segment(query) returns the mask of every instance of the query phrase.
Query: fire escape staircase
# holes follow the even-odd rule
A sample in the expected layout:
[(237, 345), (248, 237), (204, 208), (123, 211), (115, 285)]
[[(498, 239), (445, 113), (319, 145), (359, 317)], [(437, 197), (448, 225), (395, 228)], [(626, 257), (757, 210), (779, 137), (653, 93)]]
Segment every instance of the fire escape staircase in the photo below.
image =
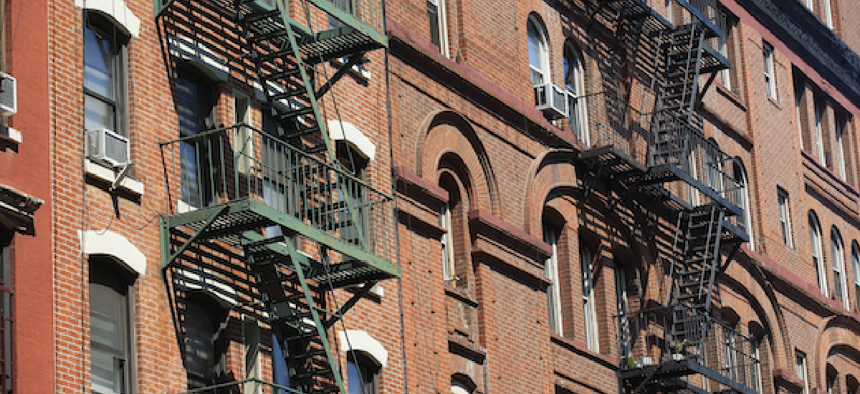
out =
[[(723, 163), (730, 167), (730, 159), (714, 144), (704, 138), (695, 116), (696, 107), (718, 71), (731, 67), (729, 61), (706, 43), (707, 39), (718, 37), (722, 31), (700, 10), (701, 4), (692, 5), (684, 0), (674, 0), (689, 12), (688, 24), (674, 26), (642, 0), (592, 0), (593, 13), (602, 15), (605, 20), (630, 23), (640, 28), (639, 34), (658, 42), (652, 46), (661, 53), (648, 55), (657, 60), (653, 84), (658, 98), (652, 118), (647, 166), (613, 146), (600, 146), (581, 152), (579, 157), (595, 180), (604, 177), (641, 201), (650, 199), (664, 216), (676, 220), (674, 254), (669, 260), (671, 284), (664, 306), (650, 312), (649, 322), (661, 321), (663, 351), (655, 364), (650, 356), (638, 361), (632, 356), (631, 343), (621, 344), (627, 365), (618, 372), (625, 393), (690, 392), (705, 393), (704, 388), (681, 378), (698, 374), (719, 384), (724, 391), (751, 394), (755, 392), (748, 382), (740, 382), (728, 369), (715, 366), (705, 355), (708, 340), (713, 340), (711, 308), (714, 285), (748, 235), (729, 219), (742, 213), (735, 200), (737, 184), (723, 169)], [(688, 193), (697, 193), (701, 198), (683, 200), (666, 189), (665, 184), (678, 181), (686, 185)], [(631, 338), (631, 328), (640, 323), (631, 320), (647, 315), (643, 313), (636, 316), (620, 316), (621, 338)], [(711, 74), (704, 87), (700, 86), (700, 75)], [(697, 157), (707, 151), (708, 158)]]
[[(156, 10), (156, 17), (170, 17), (174, 7), (216, 9), (218, 15), (232, 15), (230, 22), (240, 33), (238, 37), (223, 37), (226, 46), (240, 46), (245, 54), (237, 62), (249, 61), (272, 115), (280, 125), (276, 136), (243, 124), (201, 133), (195, 139), (209, 144), (206, 154), (198, 153), (198, 168), (209, 167), (207, 184), (216, 200), (212, 205), (177, 211), (161, 219), (162, 269), (182, 270), (189, 254), (199, 258), (201, 248), (211, 247), (234, 250), (242, 257), (237, 268), (249, 271), (266, 319), (280, 343), (289, 371), (290, 384), (294, 392), (312, 394), (346, 393), (332, 334), (333, 325), (379, 281), (400, 276), (400, 268), (387, 256), (394, 229), (393, 199), (348, 174), (336, 160), (333, 145), (327, 131), (321, 101), (335, 83), (365, 58), (366, 52), (387, 46), (386, 36), (366, 18), (372, 10), (360, 9), (368, 0), (338, 1), (306, 0), (302, 2), (249, 0), (169, 0)], [(179, 140), (160, 143), (171, 207), (180, 202), (170, 191), (189, 177), (178, 178), (180, 164), (168, 169), (170, 153), (184, 142)], [(294, 17), (305, 14), (304, 20), (320, 20), (319, 11), (338, 20), (328, 29), (317, 33)], [(332, 302), (335, 289), (357, 288), (341, 306)], [(279, 190), (282, 202), (273, 205), (264, 194)], [(289, 8), (297, 3), (313, 6), (317, 14)], [(331, 75), (325, 75), (325, 61), (339, 68)], [(239, 129), (250, 131), (246, 141), (241, 141), (238, 133)]]

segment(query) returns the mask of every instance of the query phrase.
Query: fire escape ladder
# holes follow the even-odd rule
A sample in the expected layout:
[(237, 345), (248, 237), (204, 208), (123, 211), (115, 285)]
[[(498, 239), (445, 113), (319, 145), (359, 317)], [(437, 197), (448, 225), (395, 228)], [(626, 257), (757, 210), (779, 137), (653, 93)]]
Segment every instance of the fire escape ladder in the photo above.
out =
[[(309, 394), (345, 393), (337, 359), (333, 351), (327, 328), (324, 323), (333, 313), (326, 309), (327, 283), (310, 280), (314, 269), (305, 256), (301, 255), (291, 246), (292, 242), (283, 236), (279, 236), (246, 243), (243, 248), (250, 267), (253, 271), (269, 322), (277, 339), (281, 343), (289, 373), (290, 381), (294, 388)], [(275, 249), (271, 245), (280, 246)]]
[[(343, 10), (328, 0), (307, 0), (315, 6), (338, 19), (331, 28), (317, 33), (293, 18), (290, 8), (290, 1), (277, 0), (274, 7), (258, 0), (236, 0), (236, 20), (242, 28), (242, 34), (248, 48), (260, 88), (264, 92), (271, 116), (280, 123), (279, 138), (311, 154), (325, 153), (331, 162), (335, 159), (333, 146), (329, 137), (322, 107), (322, 98), (339, 79), (365, 58), (364, 53), (387, 45), (385, 38), (372, 28), (361, 22), (353, 13), (359, 10)], [(338, 68), (327, 80), (321, 81), (325, 74), (324, 67), (317, 66), (332, 59)], [(347, 7), (358, 7), (349, 0)]]

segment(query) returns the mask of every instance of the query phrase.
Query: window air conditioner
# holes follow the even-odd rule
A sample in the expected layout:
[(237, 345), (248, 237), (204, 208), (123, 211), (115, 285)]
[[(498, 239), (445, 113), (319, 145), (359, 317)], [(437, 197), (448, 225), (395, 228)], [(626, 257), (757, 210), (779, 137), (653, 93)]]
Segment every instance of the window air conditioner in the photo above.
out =
[(17, 113), (17, 86), (15, 78), (8, 74), (0, 72), (0, 115), (5, 116), (13, 115)]
[(130, 145), (127, 138), (107, 129), (97, 129), (95, 130), (86, 130), (86, 153), (88, 158), (92, 160), (108, 164), (114, 167), (118, 167), (126, 165), (130, 163)]
[(545, 116), (551, 119), (555, 119), (567, 117), (568, 109), (568, 96), (565, 90), (558, 87), (550, 83), (544, 83), (534, 87), (536, 107), (543, 112)]

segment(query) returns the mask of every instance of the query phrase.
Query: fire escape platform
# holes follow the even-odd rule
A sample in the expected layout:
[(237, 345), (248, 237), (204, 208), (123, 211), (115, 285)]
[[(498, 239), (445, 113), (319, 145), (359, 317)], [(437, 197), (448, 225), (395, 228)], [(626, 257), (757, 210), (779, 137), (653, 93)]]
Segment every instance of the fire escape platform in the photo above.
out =
[[(265, 248), (269, 258), (282, 260), (291, 254), (285, 245), (266, 241), (265, 237), (257, 231), (272, 226), (280, 226), (285, 231), (285, 236), (300, 235), (352, 258), (331, 267), (324, 267), (309, 258), (304, 263), (311, 268), (309, 278), (321, 280), (328, 275), (328, 280), (341, 286), (391, 278), (400, 276), (400, 267), (353, 244), (332, 235), (293, 216), (289, 215), (267, 205), (263, 202), (252, 198), (242, 198), (218, 205), (162, 218), (162, 236), (170, 236), (165, 233), (182, 227), (194, 233), (188, 242), (217, 241), (236, 248), (244, 246), (260, 249)], [(164, 258), (162, 269), (173, 263), (173, 258)]]
[(647, 385), (651, 388), (655, 385), (665, 386), (669, 388), (678, 388), (684, 384), (674, 379), (695, 374), (699, 374), (729, 388), (734, 392), (742, 394), (756, 394), (756, 390), (738, 382), (724, 375), (719, 371), (707, 367), (700, 364), (692, 357), (684, 357), (686, 358), (667, 360), (655, 365), (623, 370), (618, 373), (621, 379), (634, 386)]
[[(306, 63), (312, 64), (387, 47), (387, 37), (379, 30), (367, 24), (355, 15), (340, 9), (328, 0), (308, 0), (312, 5), (340, 20), (341, 26), (317, 32), (288, 16), (283, 17), (281, 12), (275, 7), (260, 0), (244, 1), (235, 11), (240, 19), (244, 19), (259, 30), (260, 36), (270, 40), (286, 36), (287, 26), (297, 35), (300, 49)], [(218, 4), (224, 8), (233, 8), (232, 1), (218, 0)]]

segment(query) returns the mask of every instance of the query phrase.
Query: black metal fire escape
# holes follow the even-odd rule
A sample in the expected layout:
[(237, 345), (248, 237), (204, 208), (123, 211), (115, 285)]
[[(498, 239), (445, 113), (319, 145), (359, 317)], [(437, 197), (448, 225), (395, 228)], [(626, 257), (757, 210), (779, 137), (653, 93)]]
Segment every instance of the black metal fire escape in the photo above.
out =
[[(331, 95), (333, 85), (366, 57), (367, 52), (388, 46), (382, 28), (381, 1), (364, 0), (336, 1), (321, 0), (171, 0), (155, 11), (167, 34), (185, 34), (205, 39), (208, 46), (236, 56), (228, 60), (232, 74), (251, 81), (264, 94), (270, 116), (280, 125), (275, 133), (239, 124), (160, 144), (171, 208), (182, 205), (185, 183), (194, 182), (206, 189), (214, 202), (189, 209), (178, 209), (161, 219), (162, 266), (166, 272), (183, 270), (188, 261), (204, 265), (206, 272), (249, 272), (250, 309), (263, 305), (259, 313), (267, 322), (283, 349), (292, 392), (313, 394), (346, 393), (332, 334), (333, 325), (379, 281), (399, 276), (400, 269), (389, 255), (394, 230), (393, 199), (354, 177), (338, 163), (322, 111), (324, 95)], [(332, 302), (335, 290), (357, 286), (351, 298), (339, 305)], [(198, 173), (189, 176), (187, 157), (194, 157)], [(232, 253), (239, 256), (235, 261), (220, 256)], [(337, 67), (326, 80), (326, 67)], [(314, 30), (315, 25), (327, 27), (321, 31)], [(207, 29), (219, 33), (206, 35)]]
[[(702, 95), (719, 71), (731, 67), (727, 59), (707, 44), (706, 40), (723, 34), (714, 22), (715, 2), (699, 0), (695, 6), (684, 0), (672, 0), (686, 11), (683, 21), (675, 26), (653, 9), (646, 0), (592, 0), (593, 16), (628, 27), (626, 32), (651, 41), (647, 48), (655, 48), (659, 53), (640, 53), (639, 58), (656, 59), (652, 87), (657, 98), (651, 118), (647, 160), (644, 165), (615, 146), (599, 146), (581, 153), (580, 158), (593, 176), (609, 180), (620, 192), (641, 201), (649, 201), (664, 219), (676, 223), (673, 245), (666, 262), (670, 272), (671, 286), (660, 306), (619, 316), (622, 365), (619, 374), (621, 391), (629, 394), (646, 393), (727, 391), (751, 394), (755, 392), (748, 376), (741, 373), (758, 362), (742, 347), (748, 345), (748, 339), (715, 321), (711, 315), (712, 296), (715, 282), (731, 261), (740, 244), (748, 240), (747, 234), (729, 221), (731, 217), (742, 213), (735, 200), (738, 185), (731, 175), (731, 159), (713, 143), (705, 138), (695, 112)], [(700, 85), (700, 76), (711, 75), (703, 89)]]

